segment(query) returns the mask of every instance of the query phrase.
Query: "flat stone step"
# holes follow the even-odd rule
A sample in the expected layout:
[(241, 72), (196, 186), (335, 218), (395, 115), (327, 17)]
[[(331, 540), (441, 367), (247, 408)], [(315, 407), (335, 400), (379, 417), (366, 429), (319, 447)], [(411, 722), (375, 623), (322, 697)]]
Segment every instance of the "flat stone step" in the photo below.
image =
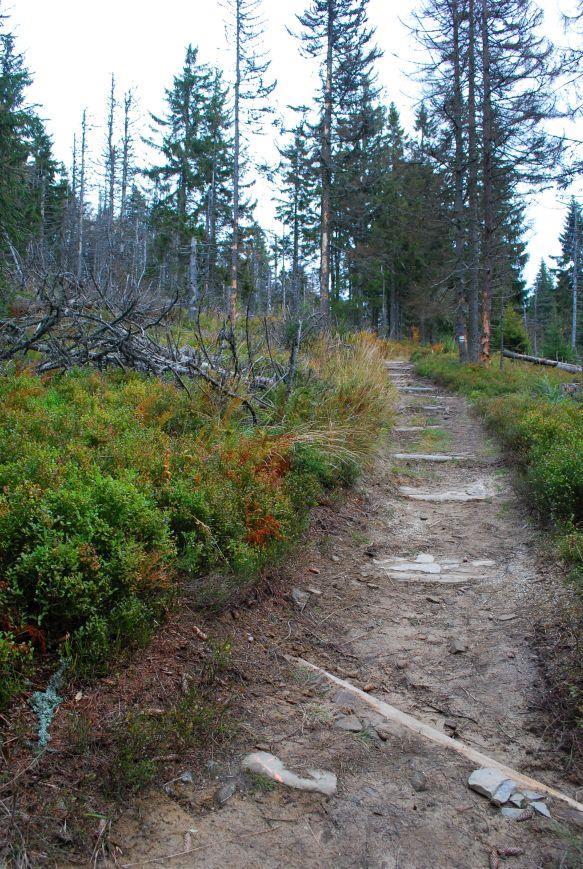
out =
[(431, 393), (435, 392), (435, 387), (422, 387), (408, 386), (406, 387), (399, 387), (399, 391), (406, 393)]
[(390, 579), (402, 582), (414, 582), (422, 584), (450, 584), (454, 585), (459, 584), (464, 584), (470, 581), (483, 580), (489, 578), (481, 575), (455, 574), (426, 574), (414, 573), (396, 572), (390, 574)]
[(397, 427), (393, 429), (394, 432), (403, 433), (416, 432), (437, 429), (441, 428), (441, 426), (435, 425), (430, 425), (428, 426), (405, 426)]
[(487, 579), (485, 575), (476, 572), (476, 568), (489, 567), (495, 567), (495, 562), (487, 559), (472, 561), (463, 561), (459, 558), (451, 558), (433, 555), (429, 553), (420, 553), (414, 561), (409, 558), (393, 558), (381, 560), (374, 560), (375, 566), (387, 572), (391, 578), (401, 581), (414, 581), (422, 583), (433, 582), (445, 584), (461, 584), (469, 580), (478, 580)]
[(488, 501), (494, 497), (495, 493), (487, 488), (483, 483), (476, 483), (462, 490), (448, 490), (436, 491), (420, 489), (406, 486), (401, 486), (397, 489), (401, 495), (409, 499), (434, 503), (455, 502)]
[(397, 460), (408, 461), (446, 462), (464, 460), (475, 460), (475, 456), (465, 455), (430, 454), (414, 453), (397, 453), (392, 457)]

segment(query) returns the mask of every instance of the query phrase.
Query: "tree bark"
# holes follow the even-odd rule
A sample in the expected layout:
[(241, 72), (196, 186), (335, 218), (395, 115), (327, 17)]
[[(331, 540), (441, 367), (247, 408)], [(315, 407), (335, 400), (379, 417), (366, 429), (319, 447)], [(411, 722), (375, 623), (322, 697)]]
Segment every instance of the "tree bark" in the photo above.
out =
[(241, 76), (241, 0), (236, 0), (236, 38), (235, 42), (236, 48), (235, 88), (234, 95), (234, 163), (233, 186), (233, 221), (231, 251), (231, 283), (229, 297), (229, 317), (232, 324), (236, 321), (237, 313), (239, 252), (239, 183), (240, 161), (240, 98)]
[(80, 167), (79, 186), (78, 220), (77, 247), (77, 280), (81, 281), (83, 277), (84, 251), (84, 225), (85, 185), (86, 152), (87, 142), (87, 114), (85, 109), (82, 116)]
[(491, 317), (494, 253), (495, 222), (493, 192), (493, 153), (494, 143), (490, 46), (489, 27), (489, 0), (482, 0), (481, 9), (482, 65), (483, 95), (482, 122), (482, 162), (483, 218), (482, 253), (483, 260), (482, 277), (482, 314), (481, 359), (486, 362), (490, 357), (491, 349)]
[(583, 367), (575, 364), (561, 362), (556, 360), (541, 358), (523, 354), (519, 354), (508, 350), (504, 350), (503, 355), (508, 358), (544, 366), (553, 367), (572, 373), (583, 373)]
[(327, 21), (327, 46), (322, 124), (321, 159), (322, 163), (321, 174), (322, 189), (321, 196), (321, 251), (320, 274), (320, 304), (324, 328), (328, 330), (330, 323), (330, 300), (329, 296), (330, 278), (331, 186), (331, 154), (332, 102), (333, 46), (334, 6), (333, 0), (328, 0)]
[(468, 354), (471, 362), (478, 361), (480, 348), (479, 311), (479, 290), (480, 274), (478, 184), (478, 161), (476, 115), (476, 18), (475, 0), (469, 0), (468, 17), (468, 182), (468, 221), (469, 273), (468, 296)]
[(463, 92), (461, 62), (461, 42), (460, 38), (461, 18), (458, 0), (452, 0), (452, 35), (454, 86), (453, 94), (452, 119), (454, 127), (455, 156), (454, 169), (454, 239), (456, 308), (455, 335), (458, 344), (461, 360), (465, 361), (467, 353), (467, 316), (465, 286), (464, 233), (464, 156), (463, 127)]
[(578, 296), (578, 281), (579, 259), (579, 212), (575, 208), (574, 215), (573, 246), (573, 270), (572, 293), (572, 313), (571, 336), (571, 348), (576, 352), (577, 342)]

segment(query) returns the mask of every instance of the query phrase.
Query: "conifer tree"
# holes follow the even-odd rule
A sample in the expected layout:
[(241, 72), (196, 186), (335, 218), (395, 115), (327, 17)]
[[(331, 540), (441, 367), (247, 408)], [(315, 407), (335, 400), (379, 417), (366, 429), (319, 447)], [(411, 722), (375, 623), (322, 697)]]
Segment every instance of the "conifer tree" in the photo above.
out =
[(380, 54), (373, 44), (373, 32), (367, 22), (368, 0), (312, 0), (306, 11), (297, 18), (301, 27), (300, 34), (305, 55), (318, 60), (320, 65), (320, 91), (318, 99), (320, 118), (318, 127), (321, 198), (320, 231), (320, 302), (324, 327), (328, 327), (330, 319), (330, 295), (333, 216), (332, 190), (335, 170), (335, 159), (342, 112), (348, 108), (349, 101), (363, 92), (365, 82), (373, 82), (372, 66)]
[(146, 174), (156, 184), (156, 198), (153, 215), (154, 222), (159, 231), (160, 256), (166, 258), (171, 254), (176, 260), (177, 288), (185, 297), (188, 293), (188, 268), (191, 255), (191, 241), (197, 231), (197, 225), (204, 203), (207, 133), (205, 126), (213, 76), (209, 68), (198, 61), (198, 51), (189, 44), (181, 74), (175, 77), (172, 87), (166, 90), (167, 111), (164, 117), (152, 116), (155, 131), (160, 138), (148, 141), (163, 158), (159, 164), (147, 170)]
[(260, 16), (261, 0), (224, 0), (228, 11), (232, 45), (234, 52), (234, 126), (231, 264), (231, 282), (228, 307), (230, 320), (234, 324), (237, 314), (240, 232), (241, 200), (241, 184), (246, 162), (245, 147), (246, 137), (263, 113), (271, 111), (266, 101), (275, 88), (275, 83), (267, 80), (270, 64), (267, 55), (258, 48), (258, 41), (263, 29), (263, 23)]

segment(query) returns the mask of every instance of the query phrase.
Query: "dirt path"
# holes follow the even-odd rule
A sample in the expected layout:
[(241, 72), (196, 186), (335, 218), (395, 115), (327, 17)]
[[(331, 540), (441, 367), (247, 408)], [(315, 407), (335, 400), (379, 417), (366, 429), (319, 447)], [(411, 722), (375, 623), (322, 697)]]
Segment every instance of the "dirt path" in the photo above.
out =
[[(415, 376), (407, 363), (389, 363), (389, 373), (400, 391), (397, 431), (358, 493), (339, 507), (320, 508), (313, 531), (290, 571), (292, 585), (310, 595), (304, 610), (275, 596), (245, 612), (235, 656), (243, 686), (237, 705), (241, 727), (234, 751), (210, 758), (204, 777), (188, 776), (148, 793), (120, 819), (110, 839), (118, 848), (117, 865), (192, 867), (379, 867), (407, 869), (488, 866), (492, 848), (520, 847), (525, 853), (507, 860), (510, 867), (577, 866), (553, 822), (540, 817), (524, 822), (510, 821), (466, 785), (473, 765), (458, 755), (383, 720), (365, 704), (285, 661), (284, 654), (301, 656), (455, 738), (577, 798), (583, 793), (561, 778), (561, 760), (543, 734), (545, 721), (537, 707), (539, 673), (532, 645), (533, 603), (544, 577), (535, 559), (535, 532), (511, 488), (503, 461), (462, 398), (438, 392)], [(299, 775), (313, 768), (335, 772), (339, 790), (331, 799), (240, 776), (241, 755), (256, 748), (274, 753)], [(581, 821), (576, 812), (549, 800), (552, 816), (576, 830)], [(452, 461), (395, 458), (395, 454), (455, 454)]]

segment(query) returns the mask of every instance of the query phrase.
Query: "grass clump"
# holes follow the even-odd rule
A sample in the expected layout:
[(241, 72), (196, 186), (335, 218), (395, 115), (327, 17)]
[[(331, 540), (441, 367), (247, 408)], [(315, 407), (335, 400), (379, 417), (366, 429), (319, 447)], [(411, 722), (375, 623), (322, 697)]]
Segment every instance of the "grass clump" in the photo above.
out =
[(461, 365), (454, 355), (418, 354), (415, 361), (418, 372), (470, 397), (474, 402), (492, 429), (496, 432), (524, 472), (534, 506), (545, 520), (550, 522), (571, 542), (567, 549), (574, 566), (581, 565), (581, 547), (572, 541), (580, 540), (583, 521), (583, 404), (576, 396), (572, 397), (561, 388), (561, 384), (572, 380), (572, 375), (557, 371), (542, 373), (531, 366), (509, 363), (502, 370), (495, 361), (490, 365)]
[(191, 389), (192, 397), (171, 384), (132, 373), (83, 371), (40, 376), (18, 369), (0, 376), (0, 673), (3, 677), (0, 705), (5, 705), (21, 685), (32, 653), (59, 652), (68, 658), (72, 675), (84, 679), (103, 673), (122, 650), (146, 643), (170, 605), (182, 576), (192, 579), (198, 601), (211, 605), (254, 579), (265, 565), (280, 557), (302, 532), (309, 510), (324, 493), (352, 480), (390, 416), (391, 400), (384, 364), (385, 347), (370, 336), (354, 336), (343, 343), (317, 340), (302, 358), (295, 387), (288, 398), (283, 383), (273, 394), (256, 427), (238, 401), (224, 405), (203, 388)]
[(137, 792), (153, 781), (160, 765), (172, 753), (183, 753), (208, 741), (210, 732), (215, 741), (219, 742), (230, 734), (232, 725), (228, 722), (224, 708), (216, 705), (202, 695), (196, 687), (192, 687), (179, 701), (166, 710), (158, 712), (132, 712), (120, 721), (113, 734), (114, 743), (111, 763), (105, 785), (105, 791), (117, 799)]

